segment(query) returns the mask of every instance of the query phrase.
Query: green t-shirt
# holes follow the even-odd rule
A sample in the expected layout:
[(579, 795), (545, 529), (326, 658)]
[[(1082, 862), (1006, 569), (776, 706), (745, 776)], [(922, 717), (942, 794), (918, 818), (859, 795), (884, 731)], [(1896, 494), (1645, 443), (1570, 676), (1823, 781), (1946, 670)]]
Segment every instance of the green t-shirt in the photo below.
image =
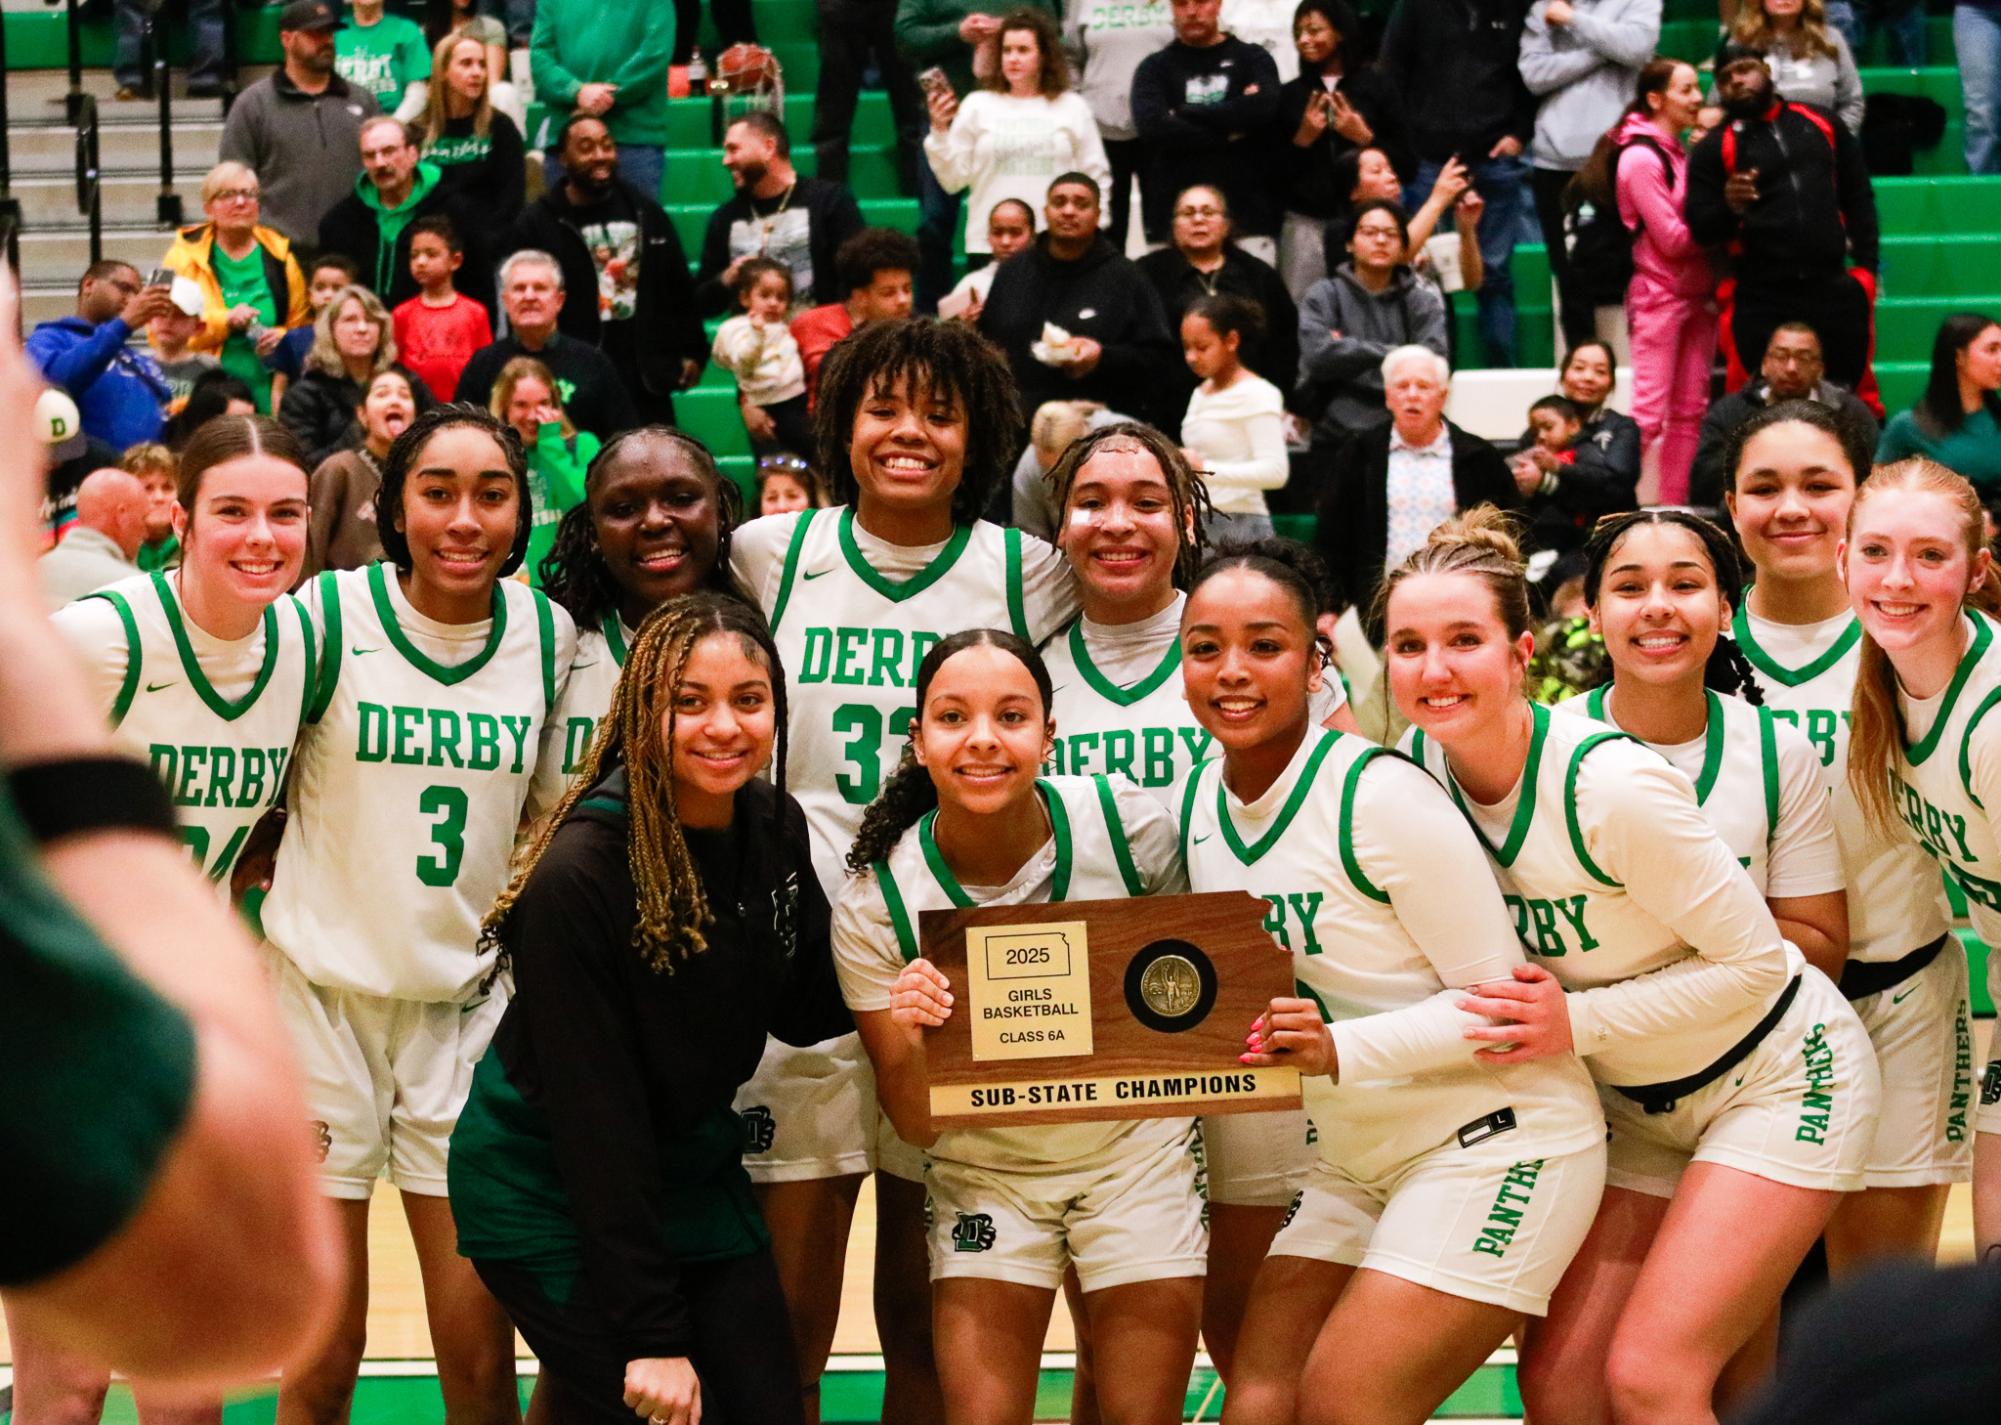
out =
[[(211, 259), (219, 281), (225, 308), (230, 309), (245, 303), (257, 309), (259, 325), (274, 326), (281, 320), (276, 297), (269, 289), (262, 248), (255, 246), (241, 259), (231, 259), (217, 242), (211, 247)], [(260, 412), (270, 411), (270, 375), (247, 333), (230, 335), (219, 356), (224, 369), (250, 385)]]
[(194, 1032), (185, 1016), (137, 979), (93, 931), (44, 881), (4, 780), (0, 780), (0, 985), (0, 1045), (5, 1045), (6, 1091), (0, 1094), (0, 1145), (4, 1145), (10, 1222), (19, 1230), (0, 1231), (0, 1287), (44, 1279), (78, 1263), (120, 1230), (138, 1209), (169, 1146), (185, 1121), (195, 1090), (197, 1061)]
[(403, 16), (385, 15), (378, 24), (364, 27), (352, 22), (335, 33), (336, 71), (351, 84), (372, 94), (384, 113), (394, 113), (409, 85), (431, 76), (431, 55), (420, 26)]
[(157, 544), (150, 543), (141, 545), (136, 562), (138, 567), (143, 573), (169, 569), (179, 562), (180, 544), (176, 537), (169, 535)]

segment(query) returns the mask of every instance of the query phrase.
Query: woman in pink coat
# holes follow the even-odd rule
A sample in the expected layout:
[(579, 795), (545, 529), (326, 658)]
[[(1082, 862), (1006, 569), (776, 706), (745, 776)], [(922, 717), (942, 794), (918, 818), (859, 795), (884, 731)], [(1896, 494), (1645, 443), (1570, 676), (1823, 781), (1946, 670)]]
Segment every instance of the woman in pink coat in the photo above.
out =
[(1702, 98), (1699, 77), (1691, 64), (1658, 58), (1641, 69), (1634, 101), (1600, 143), (1577, 180), (1588, 194), (1616, 195), (1618, 214), (1633, 237), (1633, 274), (1625, 298), (1634, 378), (1631, 410), (1647, 450), (1658, 445), (1659, 503), (1683, 503), (1708, 397), (1717, 336), (1714, 276), (1707, 253), (1691, 236), (1682, 212), (1687, 164), (1680, 137), (1695, 122)]

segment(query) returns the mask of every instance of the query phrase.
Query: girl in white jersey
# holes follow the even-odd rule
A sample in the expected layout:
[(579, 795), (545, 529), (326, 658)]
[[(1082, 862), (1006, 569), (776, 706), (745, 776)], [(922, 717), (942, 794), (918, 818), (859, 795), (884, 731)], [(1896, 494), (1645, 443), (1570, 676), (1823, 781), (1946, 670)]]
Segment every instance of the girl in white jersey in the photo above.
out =
[[(2001, 651), (1995, 618), (1996, 583), (1978, 496), (1965, 479), (1930, 461), (1914, 458), (1878, 468), (1863, 484), (1850, 510), (1841, 566), (1863, 636), (1847, 777), (1863, 811), (1877, 827), (1898, 829), (1927, 851), (1964, 892), (1974, 929), (1989, 946), (2001, 945), (2001, 776)], [(1988, 1257), (2001, 1245), (2001, 1051), (1993, 1051), (1981, 1082), (1973, 1172), (1975, 1233), (1979, 1252)], [(1989, 955), (1990, 988), (2001, 988), (2001, 955)]]
[(584, 477), (585, 500), (564, 514), (541, 572), (542, 589), (572, 617), (578, 631), (577, 651), (566, 685), (548, 725), (530, 800), (533, 815), (552, 809), (583, 764), (642, 620), (668, 599), (704, 588), (731, 593), (726, 556), (731, 535), (743, 516), (742, 494), (699, 440), (670, 426), (645, 426), (614, 436), (592, 461)]
[[(1078, 607), (1068, 567), (1049, 545), (978, 518), (1011, 470), (1020, 437), (1015, 383), (1000, 352), (964, 324), (915, 318), (869, 323), (836, 347), (822, 370), (816, 408), (819, 458), (839, 505), (749, 521), (731, 542), (730, 566), (739, 584), (768, 618), (788, 676), (791, 791), (805, 811), (824, 888), (833, 900), (862, 815), (896, 765), (914, 716), (910, 693), (924, 653), (944, 637), (969, 628), (999, 626), (1035, 644), (1068, 621)], [(798, 1211), (772, 1216), (774, 1243), (794, 1315), (829, 1342), (838, 1310), (847, 1227), (862, 1174), (879, 1167), (875, 1304), (887, 1375), (884, 1419), (892, 1425), (928, 1425), (939, 1417), (924, 1261), (922, 1156), (882, 1123), (859, 1041), (848, 1036), (807, 1051), (776, 1045), (737, 1101), (747, 1125), (747, 1164), (754, 1181), (812, 1184), (788, 1191)]]
[(330, 1421), (345, 1416), (365, 1343), (368, 1203), (377, 1177), (397, 1184), (418, 1255), (448, 1413), (497, 1422), (517, 1416), (510, 1325), (456, 1248), (445, 1175), (448, 1138), (507, 995), (476, 948), (481, 918), (502, 889), (546, 722), (571, 663), (576, 639), (569, 616), (508, 574), (520, 564), (531, 524), (524, 455), (512, 432), (486, 413), (458, 404), (421, 415), (390, 449), (375, 509), (386, 562), (316, 577), (304, 590), (326, 653), (294, 760), (287, 818), (263, 919), (280, 1006), (305, 1065), (328, 1194), (339, 1200), (348, 1236), (351, 1280), (341, 1327), (317, 1357), (281, 1379), (280, 1408), (288, 1417)]
[(1896, 828), (1877, 826), (1864, 816), (1846, 778), (1852, 702), (1862, 635), (1836, 562), (1858, 481), (1869, 470), (1872, 448), (1866, 436), (1815, 402), (1775, 403), (1740, 427), (1725, 450), (1729, 510), (1756, 577), (1732, 619), (1733, 638), (1746, 655), (1766, 705), (1808, 737), (1832, 794), (1836, 831), (1848, 887), (1848, 944), (1838, 983), (1870, 1034), (1885, 1094), (1861, 1192), (1846, 1196), (1824, 1234), (1829, 1269), (1838, 1275), (1885, 1253), (1931, 1260), (1938, 1244), (1950, 1184), (1971, 1176), (1973, 1060), (1966, 962), (1949, 930), (1937, 867)]
[(1338, 1400), (1340, 1419), (1423, 1422), (1529, 1314), (1540, 1314), (1591, 1223), (1604, 1178), (1604, 1123), (1588, 1076), (1572, 1055), (1497, 1068), (1477, 1061), (1455, 991), (1508, 976), (1525, 961), (1479, 844), (1445, 794), (1417, 768), (1359, 737), (1316, 727), (1310, 697), (1326, 674), (1328, 648), (1316, 631), (1320, 580), (1314, 556), (1284, 541), (1267, 541), (1210, 561), (1188, 595), (1182, 638), (1188, 699), (1222, 751), (1188, 780), (1180, 823), (1192, 890), (1245, 890), (1269, 903), (1266, 926), (1292, 954), (1299, 996), (1275, 999), (1251, 1030), (1247, 1065), (1290, 1064), (1301, 1071), (1321, 1154), (1259, 1269), (1224, 1412), (1227, 1425), (1318, 1419)]
[(1760, 1328), (1842, 1193), (1857, 1187), (1877, 1108), (1878, 1080), (1864, 1031), (1837, 991), (1786, 942), (1754, 883), (1706, 820), (1688, 778), (1639, 742), (1587, 718), (1559, 717), (1522, 695), (1533, 644), (1521, 560), (1497, 513), (1485, 507), (1447, 523), (1387, 577), (1381, 594), (1391, 694), (1413, 725), (1406, 745), (1449, 791), (1485, 843), (1531, 965), (1463, 1002), (1500, 1023), (1466, 1030), (1496, 1063), (1575, 1049), (1593, 1073), (1611, 1132), (1606, 1191), (1592, 1230), (1541, 1319), (1526, 1329), (1520, 1382), (1533, 1420), (1713, 1419), (1724, 1369)]
[(943, 1023), (953, 1010), (949, 983), (920, 953), (916, 930), (924, 910), (1140, 896), (1186, 888), (1172, 823), (1157, 802), (1129, 784), (1100, 776), (1037, 778), (1052, 730), (1048, 669), (1024, 640), (987, 628), (950, 636), (927, 653), (919, 669), (906, 759), (869, 811), (847, 863), (855, 875), (837, 899), (832, 932), (836, 969), (876, 1073), (882, 1102), (902, 1138), (925, 1146), (937, 1359), (946, 1420), (975, 1425), (1025, 1422), (1033, 1415), (1042, 1344), (1057, 1287), (1074, 1265), (1093, 1336), (1100, 1416), (1113, 1425), (1168, 1420), (1180, 1413), (1195, 1346), (1205, 1250), (1192, 1118), (1172, 1117), (1014, 1128), (933, 1130), (923, 1066), (922, 1029)]
[[(221, 889), (229, 886), (229, 872), (252, 827), (279, 795), (313, 678), (316, 644), (303, 610), (284, 593), (296, 580), (304, 557), (308, 481), (295, 437), (268, 417), (238, 416), (213, 419), (198, 431), (182, 455), (173, 521), (183, 556), (177, 568), (126, 579), (56, 612), (51, 621), (83, 661), (97, 697), (129, 752), (148, 759), (165, 786), (196, 867)], [(9, 1315), (15, 1390), (23, 1418), (99, 1418), (109, 1373), (16, 1325)], [(143, 1386), (137, 1393), (141, 1417), (147, 1423), (220, 1419), (221, 1403), (156, 1400)]]
[[(1149, 425), (1121, 422), (1090, 433), (1071, 445), (1050, 473), (1052, 503), (1061, 511), (1057, 543), (1077, 576), (1082, 614), (1043, 649), (1054, 682), (1057, 731), (1049, 770), (1073, 775), (1124, 774), (1173, 809), (1176, 790), (1214, 750), (1211, 735), (1196, 718), (1182, 689), (1179, 629), (1186, 585), (1199, 565), (1207, 513), (1205, 485), (1176, 446)], [(1226, 1380), (1251, 1280), (1312, 1157), (1305, 1113), (1286, 1114), (1221, 1115), (1203, 1122), (1203, 1140), (1210, 1215), (1210, 1264), (1204, 1287), (1204, 1340)], [(1315, 723), (1358, 732), (1338, 678), (1327, 678), (1313, 694)], [(1079, 1341), (1080, 1389), (1088, 1385), (1088, 1325)]]

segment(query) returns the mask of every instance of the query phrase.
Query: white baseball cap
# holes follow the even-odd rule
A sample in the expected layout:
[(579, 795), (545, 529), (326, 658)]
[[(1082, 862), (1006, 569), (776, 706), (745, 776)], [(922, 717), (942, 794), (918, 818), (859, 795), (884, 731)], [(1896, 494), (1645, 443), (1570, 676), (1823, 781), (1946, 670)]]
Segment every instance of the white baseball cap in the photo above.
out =
[(86, 450), (86, 441), (79, 410), (72, 398), (62, 389), (51, 387), (43, 391), (36, 401), (34, 416), (36, 427), (48, 447), (52, 462), (59, 463), (76, 458)]
[(176, 275), (170, 285), (170, 300), (177, 309), (187, 316), (200, 317), (205, 309), (205, 301), (201, 288), (194, 280), (185, 276)]

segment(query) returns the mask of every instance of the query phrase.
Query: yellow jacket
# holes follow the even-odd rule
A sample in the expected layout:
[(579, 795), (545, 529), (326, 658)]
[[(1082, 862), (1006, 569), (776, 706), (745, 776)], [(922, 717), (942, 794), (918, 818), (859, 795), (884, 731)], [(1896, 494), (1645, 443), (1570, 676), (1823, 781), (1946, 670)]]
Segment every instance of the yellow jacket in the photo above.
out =
[[(165, 267), (198, 283), (204, 295), (203, 327), (190, 341), (189, 350), (219, 352), (229, 336), (228, 311), (212, 259), (214, 225), (206, 223), (180, 231), (161, 263)], [(267, 284), (275, 297), (281, 297), (282, 325), (289, 328), (306, 324), (311, 318), (306, 279), (291, 252), (288, 238), (273, 229), (261, 226), (253, 228), (253, 236), (262, 252)]]

